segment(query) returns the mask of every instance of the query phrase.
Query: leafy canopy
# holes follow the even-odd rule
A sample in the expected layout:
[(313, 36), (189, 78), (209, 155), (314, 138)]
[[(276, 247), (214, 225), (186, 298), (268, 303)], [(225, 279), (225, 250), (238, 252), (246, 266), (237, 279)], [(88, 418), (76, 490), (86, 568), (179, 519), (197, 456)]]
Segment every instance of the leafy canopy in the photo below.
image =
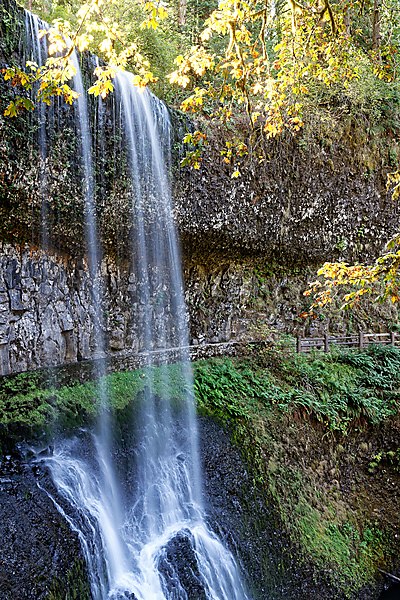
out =
[[(213, 116), (225, 121), (230, 118), (235, 107), (245, 105), (251, 128), (261, 121), (268, 136), (279, 134), (287, 127), (297, 131), (302, 124), (302, 96), (308, 92), (307, 85), (312, 80), (320, 81), (329, 86), (339, 79), (346, 82), (357, 76), (357, 67), (352, 61), (358, 59), (351, 38), (347, 35), (343, 9), (340, 3), (332, 9), (327, 1), (320, 11), (316, 5), (306, 8), (290, 1), (291, 19), (285, 18), (281, 24), (279, 36), (274, 28), (274, 15), (268, 2), (228, 0), (220, 3), (218, 9), (211, 14), (200, 37), (203, 44), (192, 47), (189, 53), (176, 59), (177, 69), (170, 76), (170, 80), (186, 88), (194, 78), (203, 77), (203, 86), (196, 86), (193, 94), (182, 103), (183, 110), (194, 112), (203, 110), (207, 102), (212, 106)], [(214, 53), (210, 40), (217, 35), (227, 39), (222, 53)], [(214, 81), (204, 81), (207, 70), (214, 75)], [(271, 40), (277, 42), (271, 48)]]
[[(266, 138), (278, 135), (289, 130), (296, 136), (304, 123), (305, 114), (316, 110), (319, 104), (326, 102), (326, 90), (331, 90), (331, 98), (339, 90), (343, 98), (346, 89), (353, 88), (347, 98), (357, 98), (357, 81), (367, 77), (384, 82), (393, 82), (398, 66), (399, 21), (398, 0), (391, 0), (380, 9), (378, 25), (374, 23), (374, 4), (366, 0), (313, 0), (307, 3), (300, 3), (295, 0), (272, 2), (265, 0), (222, 0), (206, 21), (198, 41), (187, 53), (181, 54), (175, 59), (176, 69), (169, 77), (171, 82), (191, 91), (180, 106), (185, 111), (199, 114), (228, 126), (234, 125), (243, 109), (246, 114), (250, 130), (262, 130)], [(247, 131), (238, 143), (241, 154), (250, 137)], [(199, 157), (195, 156), (191, 165), (198, 167)]]

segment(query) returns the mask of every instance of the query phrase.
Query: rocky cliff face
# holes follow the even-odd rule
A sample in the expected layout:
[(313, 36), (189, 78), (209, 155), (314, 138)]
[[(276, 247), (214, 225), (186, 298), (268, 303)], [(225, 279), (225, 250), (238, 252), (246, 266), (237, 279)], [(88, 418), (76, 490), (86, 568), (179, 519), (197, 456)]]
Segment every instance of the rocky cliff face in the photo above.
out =
[[(127, 369), (129, 356), (139, 355), (144, 349), (143, 331), (140, 326), (141, 307), (137, 300), (139, 283), (129, 263), (105, 259), (102, 264), (103, 293), (101, 311), (96, 313), (93, 306), (92, 290), (93, 286), (85, 259), (63, 258), (40, 251), (32, 252), (29, 246), (20, 249), (4, 243), (0, 256), (0, 374), (23, 371), (101, 357), (96, 352), (96, 333), (101, 326), (104, 333), (106, 354)], [(260, 340), (274, 343), (278, 333), (294, 334), (304, 331), (304, 321), (298, 316), (306, 306), (303, 294), (309, 274), (276, 277), (268, 271), (268, 265), (254, 261), (243, 264), (231, 262), (218, 267), (194, 266), (185, 270), (185, 292), (193, 357), (201, 357), (219, 352), (208, 345)], [(339, 312), (340, 305), (334, 306), (328, 312), (308, 326), (306, 333), (314, 335), (327, 331), (342, 333), (350, 329), (355, 330), (386, 331), (397, 322), (397, 310), (394, 306), (372, 305), (365, 312), (343, 317)], [(164, 317), (155, 301), (152, 317), (155, 323)], [(103, 317), (102, 322), (97, 322), (99, 315)]]
[[(386, 189), (387, 173), (397, 167), (399, 156), (399, 146), (392, 132), (381, 138), (367, 133), (351, 116), (335, 122), (331, 114), (328, 127), (320, 123), (309, 123), (306, 129), (296, 136), (288, 133), (275, 140), (264, 140), (261, 131), (250, 136), (243, 130), (242, 135), (248, 144), (249, 154), (243, 157), (233, 157), (232, 164), (226, 164), (222, 152), (230, 134), (222, 129), (207, 132), (210, 139), (198, 170), (181, 169), (177, 176), (175, 206), (177, 223), (182, 235), (184, 252), (188, 260), (215, 262), (232, 258), (244, 260), (249, 257), (259, 256), (289, 268), (314, 266), (327, 261), (347, 260), (364, 262), (374, 260), (390, 237), (398, 229), (399, 201), (392, 202), (391, 195)], [(232, 177), (237, 169), (240, 173), (239, 177)]]
[[(279, 516), (279, 502), (285, 502), (282, 490), (287, 483), (282, 472), (276, 475), (276, 483), (279, 493), (268, 502), (261, 486), (255, 485), (254, 472), (246, 468), (235, 446), (230, 442), (227, 433), (222, 432), (218, 423), (203, 417), (200, 421), (201, 445), (207, 507), (211, 524), (228, 546), (237, 554), (246, 574), (254, 598), (289, 598), (293, 600), (338, 599), (353, 598), (350, 561), (346, 573), (327, 565), (316, 567), (311, 552), (301, 555), (287, 534)], [(390, 465), (386, 449), (397, 444), (397, 426), (389, 425), (384, 430), (386, 440), (382, 440), (382, 431), (373, 430), (340, 440), (327, 439), (319, 429), (306, 421), (288, 428), (278, 423), (269, 431), (274, 441), (271, 446), (266, 446), (264, 459), (274, 478), (274, 468), (290, 467), (293, 482), (300, 477), (302, 485), (298, 490), (300, 503), (311, 479), (310, 489), (315, 496), (307, 501), (304, 511), (305, 518), (311, 518), (312, 513), (325, 522), (330, 522), (330, 511), (341, 514), (348, 521), (343, 531), (351, 531), (357, 522), (361, 525), (361, 531), (371, 529), (372, 535), (377, 535), (375, 552), (392, 573), (399, 573), (399, 517), (397, 508), (400, 480), (397, 469)], [(354, 596), (359, 600), (376, 600), (389, 581), (379, 575), (376, 581), (370, 581), (359, 588)], [(382, 464), (371, 470), (371, 458), (381, 451)], [(350, 557), (351, 535), (343, 543), (343, 549)], [(364, 491), (361, 499), (359, 494), (361, 486)]]

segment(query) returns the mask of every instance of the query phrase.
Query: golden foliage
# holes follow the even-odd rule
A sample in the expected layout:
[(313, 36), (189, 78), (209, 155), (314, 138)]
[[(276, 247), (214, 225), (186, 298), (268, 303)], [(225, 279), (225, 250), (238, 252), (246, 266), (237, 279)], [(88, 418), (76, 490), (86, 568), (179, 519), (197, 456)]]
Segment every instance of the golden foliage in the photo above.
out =
[[(303, 127), (303, 96), (308, 93), (308, 85), (317, 79), (328, 87), (336, 82), (347, 83), (359, 75), (355, 59), (356, 51), (348, 34), (345, 19), (345, 0), (341, 0), (333, 5), (327, 0), (323, 0), (321, 7), (315, 2), (305, 5), (290, 0), (291, 17), (282, 19), (281, 39), (274, 49), (276, 59), (271, 62), (267, 41), (272, 34), (272, 13), (268, 2), (253, 0), (223, 0), (207, 19), (199, 43), (175, 61), (177, 68), (169, 77), (170, 81), (185, 88), (194, 87), (193, 92), (181, 105), (182, 110), (193, 113), (207, 111), (207, 117), (225, 123), (229, 121), (233, 112), (237, 113), (241, 106), (245, 108), (251, 129), (262, 127), (267, 137), (273, 137), (288, 129), (295, 134)], [(226, 39), (225, 45), (218, 55), (210, 49), (212, 38)], [(198, 77), (204, 77), (208, 71), (212, 76), (212, 82), (204, 82), (202, 86), (197, 85)]]

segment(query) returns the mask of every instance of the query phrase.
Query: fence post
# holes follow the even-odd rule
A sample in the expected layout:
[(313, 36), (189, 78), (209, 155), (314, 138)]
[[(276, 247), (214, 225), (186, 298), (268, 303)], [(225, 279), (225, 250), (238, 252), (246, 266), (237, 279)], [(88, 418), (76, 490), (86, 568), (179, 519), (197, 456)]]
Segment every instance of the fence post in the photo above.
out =
[(359, 334), (359, 349), (362, 350), (364, 345), (364, 337), (363, 332), (360, 331)]
[(301, 353), (301, 337), (299, 336), (297, 336), (297, 343), (296, 347), (297, 353)]
[(329, 340), (327, 332), (324, 337), (324, 349), (325, 353), (328, 353), (329, 351)]
[(391, 342), (392, 346), (395, 346), (395, 332), (391, 332)]

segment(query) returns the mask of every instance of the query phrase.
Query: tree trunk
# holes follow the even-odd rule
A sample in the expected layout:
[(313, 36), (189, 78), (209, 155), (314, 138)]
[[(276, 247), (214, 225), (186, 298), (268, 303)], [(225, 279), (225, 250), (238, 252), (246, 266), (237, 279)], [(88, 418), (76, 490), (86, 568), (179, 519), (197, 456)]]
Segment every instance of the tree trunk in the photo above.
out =
[(180, 29), (183, 30), (184, 26), (185, 26), (186, 14), (186, 0), (178, 0), (178, 24)]
[(381, 63), (380, 48), (380, 27), (379, 10), (380, 0), (374, 0), (373, 17), (373, 49), (377, 61)]
[(350, 38), (351, 32), (351, 22), (350, 15), (349, 11), (346, 11), (344, 18), (345, 30), (345, 34), (347, 38)]

